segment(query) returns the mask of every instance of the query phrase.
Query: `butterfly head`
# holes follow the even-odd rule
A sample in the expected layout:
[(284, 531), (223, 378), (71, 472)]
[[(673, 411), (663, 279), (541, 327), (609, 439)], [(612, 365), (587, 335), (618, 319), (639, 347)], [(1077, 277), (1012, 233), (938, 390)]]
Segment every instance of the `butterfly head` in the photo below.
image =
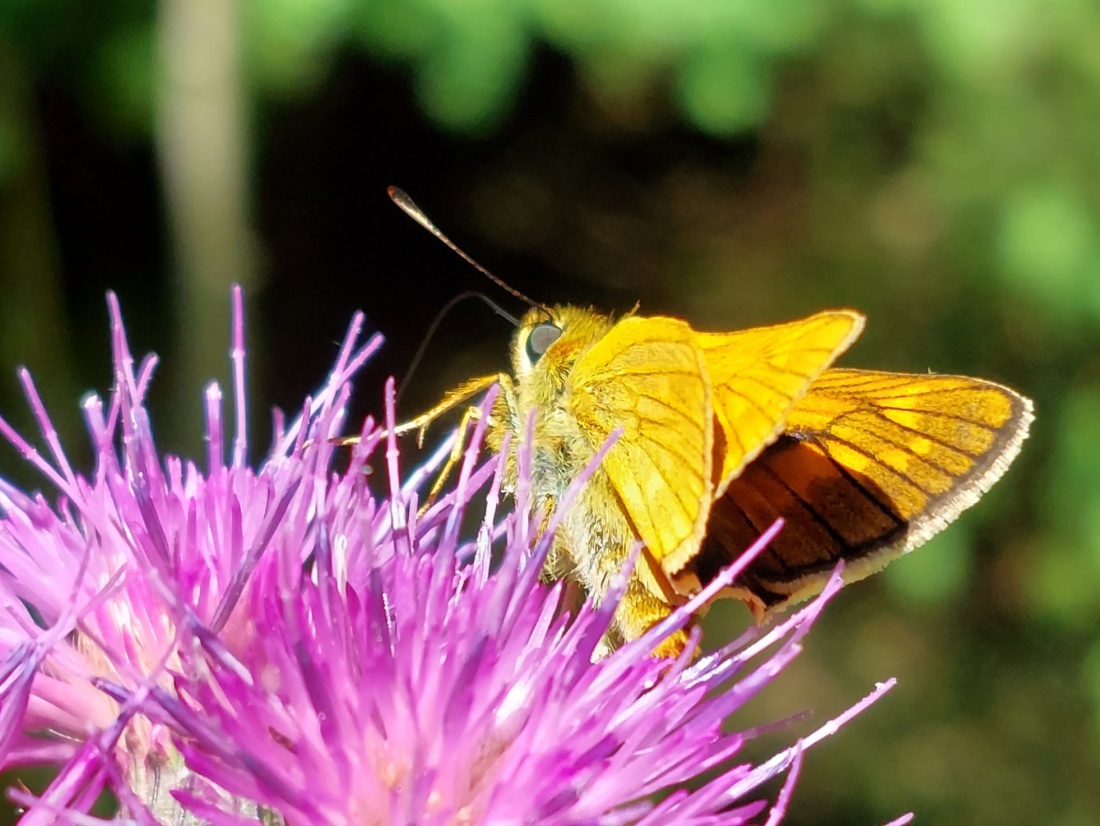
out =
[(611, 319), (590, 309), (560, 305), (545, 309), (532, 309), (522, 318), (513, 342), (512, 357), (516, 380), (522, 384), (531, 383), (558, 390), (564, 387), (566, 378), (579, 358), (593, 345), (602, 338), (613, 325)]

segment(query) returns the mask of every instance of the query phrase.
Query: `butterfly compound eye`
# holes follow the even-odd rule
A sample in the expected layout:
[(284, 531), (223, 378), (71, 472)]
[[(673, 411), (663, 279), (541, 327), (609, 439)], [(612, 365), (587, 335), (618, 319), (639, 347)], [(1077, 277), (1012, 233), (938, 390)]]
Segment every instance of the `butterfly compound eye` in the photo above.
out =
[(535, 364), (547, 350), (562, 334), (562, 329), (553, 323), (545, 322), (539, 324), (532, 328), (526, 342), (526, 354), (531, 364)]

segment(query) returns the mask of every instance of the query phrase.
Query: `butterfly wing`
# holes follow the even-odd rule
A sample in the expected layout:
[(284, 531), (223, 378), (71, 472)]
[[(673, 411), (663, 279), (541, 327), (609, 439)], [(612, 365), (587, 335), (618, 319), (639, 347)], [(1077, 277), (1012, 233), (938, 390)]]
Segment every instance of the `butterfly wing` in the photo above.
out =
[(731, 595), (748, 602), (759, 617), (817, 593), (839, 560), (846, 562), (845, 579), (852, 582), (878, 571), (891, 560), (921, 545), (974, 503), (1001, 476), (1018, 453), (1032, 419), (1032, 402), (1010, 389), (990, 382), (955, 376), (916, 375), (838, 369), (826, 371), (789, 413), (786, 433), (731, 483), (712, 508), (707, 537), (693, 570), (704, 583), (752, 543), (778, 516), (785, 519), (784, 529), (733, 588)]
[(798, 321), (731, 333), (698, 333), (695, 340), (703, 353), (712, 387), (713, 405), (718, 426), (715, 441), (715, 495), (719, 497), (733, 478), (783, 432), (792, 407), (809, 389), (813, 381), (860, 335), (865, 317), (853, 311), (839, 310), (822, 312)]
[(570, 376), (570, 391), (577, 420), (595, 450), (619, 427), (623, 430), (602, 464), (631, 522), (651, 554), (664, 568), (666, 559), (685, 560), (696, 554), (704, 534), (708, 509), (712, 499), (711, 467), (713, 440), (711, 397), (705, 367), (690, 327), (678, 319), (629, 317), (619, 322), (578, 360)]

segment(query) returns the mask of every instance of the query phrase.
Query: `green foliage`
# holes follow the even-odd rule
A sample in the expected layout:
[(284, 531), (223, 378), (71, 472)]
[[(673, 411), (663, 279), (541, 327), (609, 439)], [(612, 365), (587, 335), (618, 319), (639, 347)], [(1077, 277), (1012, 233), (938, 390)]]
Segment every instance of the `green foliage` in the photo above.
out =
[(902, 566), (892, 566), (885, 571), (886, 582), (905, 600), (915, 605), (926, 605), (939, 606), (949, 605), (957, 600), (973, 576), (973, 562), (969, 550), (972, 545), (973, 537), (965, 522), (938, 535)]
[(5, 113), (0, 113), (0, 188), (5, 182), (5, 178), (13, 174), (20, 164), (23, 149), (16, 126), (10, 117), (5, 117)]
[(1100, 226), (1096, 219), (1096, 211), (1075, 185), (1049, 182), (1023, 184), (1008, 197), (1001, 212), (996, 263), (1008, 284), (1047, 308), (1065, 323), (1075, 325), (1100, 321)]
[(298, 94), (307, 93), (324, 79), (331, 53), (347, 35), (356, 11), (354, 0), (271, 0), (267, 2), (242, 4), (243, 27), (247, 35), (246, 44), (252, 75), (266, 87), (272, 90)]

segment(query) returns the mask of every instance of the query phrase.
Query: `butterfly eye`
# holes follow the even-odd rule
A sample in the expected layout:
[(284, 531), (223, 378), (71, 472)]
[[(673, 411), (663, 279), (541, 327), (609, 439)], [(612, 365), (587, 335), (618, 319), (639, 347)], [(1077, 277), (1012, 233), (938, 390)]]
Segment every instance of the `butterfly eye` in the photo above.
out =
[(562, 329), (553, 323), (545, 322), (539, 324), (532, 328), (526, 342), (526, 354), (531, 364), (535, 364), (548, 349), (562, 334)]

